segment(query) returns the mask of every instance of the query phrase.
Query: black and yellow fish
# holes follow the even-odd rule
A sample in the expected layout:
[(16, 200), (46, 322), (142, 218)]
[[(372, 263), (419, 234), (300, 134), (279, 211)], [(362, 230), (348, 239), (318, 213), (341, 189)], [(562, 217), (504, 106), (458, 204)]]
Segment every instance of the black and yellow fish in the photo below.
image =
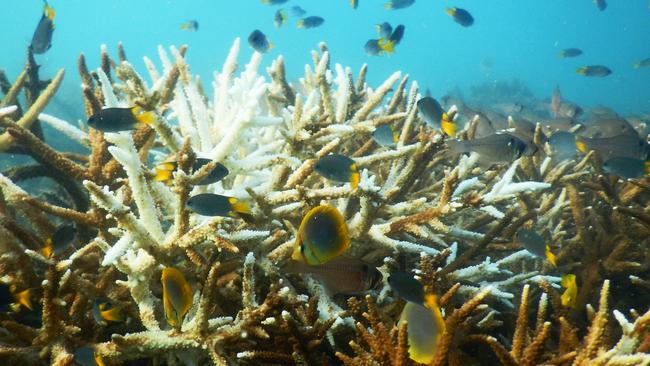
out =
[(5, 312), (9, 311), (16, 312), (20, 311), (21, 306), (30, 310), (34, 309), (31, 299), (32, 295), (32, 289), (17, 290), (17, 286), (0, 283), (0, 310)]
[[(175, 161), (168, 161), (157, 165), (155, 169), (156, 173), (154, 180), (163, 182), (169, 186), (172, 182), (173, 174), (178, 168), (178, 163)], [(204, 178), (195, 184), (198, 185), (207, 185), (215, 183), (226, 177), (229, 173), (229, 171), (222, 163), (217, 163), (214, 169)], [(212, 162), (212, 160), (204, 158), (197, 158), (192, 167), (192, 172), (195, 172), (208, 163)]]
[(199, 215), (208, 216), (241, 217), (248, 220), (251, 216), (251, 211), (249, 207), (246, 203), (238, 201), (236, 198), (210, 193), (204, 193), (190, 197), (187, 202), (187, 207)]
[(346, 251), (350, 244), (350, 240), (347, 226), (343, 217), (339, 211), (332, 206), (326, 205), (322, 205), (313, 208), (303, 217), (297, 234), (292, 257), (293, 260), (300, 261), (310, 265), (322, 265), (337, 257)]
[(360, 175), (358, 171), (356, 163), (351, 159), (346, 156), (339, 154), (330, 154), (319, 159), (316, 163), (314, 169), (317, 173), (328, 179), (339, 182), (349, 182), (352, 188), (354, 189), (358, 186), (360, 179)]
[(325, 19), (319, 16), (309, 16), (298, 20), (297, 25), (298, 28), (303, 28), (307, 29), (319, 27), (320, 26), (324, 23)]
[(51, 48), (52, 38), (55, 27), (53, 22), (55, 15), (54, 9), (46, 2), (44, 2), (43, 12), (33, 36), (30, 47), (35, 54), (42, 54)]
[(124, 313), (122, 308), (118, 306), (114, 306), (109, 300), (105, 299), (96, 299), (93, 304), (92, 313), (94, 319), (96, 323), (102, 325), (106, 325), (110, 322), (120, 322), (124, 321), (125, 317)]
[(199, 25), (198, 21), (194, 20), (190, 20), (180, 25), (180, 29), (190, 31), (198, 31), (199, 27)]
[(605, 77), (611, 74), (613, 72), (608, 67), (601, 65), (591, 65), (587, 66), (584, 66), (577, 69), (575, 73), (588, 77)]
[(453, 20), (459, 24), (464, 27), (468, 27), (473, 25), (474, 19), (472, 15), (466, 10), (461, 8), (456, 7), (446, 8), (446, 13), (453, 18)]
[(46, 257), (50, 257), (53, 255), (57, 255), (63, 253), (74, 241), (76, 237), (77, 232), (76, 228), (72, 225), (68, 224), (60, 225), (51, 237), (47, 240), (44, 247), (40, 251), (41, 254)]
[(88, 125), (93, 128), (105, 132), (115, 132), (131, 130), (152, 124), (155, 120), (155, 116), (153, 112), (146, 112), (140, 106), (122, 108), (116, 107), (103, 109), (99, 112), (89, 117), (88, 121)]
[(274, 16), (274, 25), (279, 28), (286, 23), (287, 18), (285, 13), (284, 10), (280, 9), (278, 10), (277, 10)]
[(556, 262), (556, 258), (550, 247), (544, 238), (534, 230), (521, 228), (515, 235), (515, 240), (523, 245), (526, 250), (538, 257), (542, 258), (546, 258), (551, 265), (555, 267), (557, 266)]
[(399, 134), (392, 125), (381, 125), (376, 127), (372, 134), (373, 138), (378, 144), (382, 146), (389, 147), (395, 146), (399, 139)]
[(424, 306), (425, 298), (424, 289), (421, 283), (410, 274), (405, 272), (400, 271), (392, 274), (388, 277), (388, 282), (391, 287), (397, 294), (400, 297), (406, 301), (418, 304)]
[(256, 51), (261, 53), (265, 53), (269, 51), (274, 45), (269, 41), (267, 37), (264, 33), (257, 29), (252, 31), (248, 38), (248, 42), (251, 47)]
[(163, 289), (163, 303), (165, 316), (169, 325), (175, 328), (180, 328), (184, 317), (192, 305), (192, 293), (190, 285), (186, 280), (182, 272), (172, 267), (167, 267), (162, 270), (161, 278)]
[(73, 354), (75, 363), (82, 366), (106, 366), (106, 364), (101, 356), (97, 355), (93, 349), (89, 346), (85, 346), (79, 348), (75, 350)]

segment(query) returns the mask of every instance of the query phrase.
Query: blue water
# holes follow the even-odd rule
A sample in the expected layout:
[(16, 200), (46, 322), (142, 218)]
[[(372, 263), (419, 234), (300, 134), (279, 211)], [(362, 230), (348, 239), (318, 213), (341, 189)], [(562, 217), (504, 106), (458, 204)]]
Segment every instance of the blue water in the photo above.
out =
[[(360, 7), (354, 11), (345, 0), (292, 0), (281, 6), (264, 5), (258, 0), (202, 0), (193, 1), (113, 0), (109, 1), (51, 0), (56, 12), (53, 46), (45, 55), (37, 56), (43, 78), (50, 76), (61, 66), (67, 70), (65, 83), (54, 106), (63, 118), (83, 118), (76, 62), (79, 52), (86, 54), (89, 67), (98, 67), (99, 45), (106, 44), (115, 56), (118, 41), (123, 41), (130, 62), (144, 73), (142, 56), (147, 55), (158, 64), (157, 45), (190, 45), (188, 57), (193, 72), (200, 74), (208, 87), (213, 70), (220, 69), (234, 38), (242, 37), (241, 65), (247, 61), (253, 50), (244, 42), (250, 32), (257, 28), (266, 33), (275, 46), (264, 59), (267, 66), (278, 54), (284, 54), (291, 79), (296, 80), (303, 72), (305, 63), (311, 62), (310, 51), (324, 40), (332, 52), (333, 61), (351, 67), (356, 72), (364, 62), (370, 64), (368, 80), (374, 87), (396, 70), (402, 70), (438, 97), (455, 88), (467, 93), (472, 85), (501, 80), (520, 79), (539, 99), (548, 98), (556, 84), (560, 85), (564, 97), (585, 107), (606, 105), (623, 114), (637, 114), (650, 111), (650, 68), (634, 70), (632, 64), (650, 56), (650, 8), (647, 0), (608, 0), (609, 6), (605, 12), (598, 11), (591, 0), (496, 0), (418, 1), (410, 8), (392, 11), (383, 9), (383, 1), (360, 0)], [(25, 51), (41, 14), (41, 0), (5, 0), (0, 3), (4, 15), (0, 24), (0, 65), (13, 80), (24, 63)], [(373, 25), (384, 21), (407, 26), (405, 37), (393, 55), (380, 57), (367, 56), (362, 48), (368, 38), (377, 38)], [(298, 4), (311, 15), (319, 15), (327, 20), (321, 28), (307, 30), (296, 29), (294, 17), (281, 29), (273, 27), (273, 15), (278, 8), (287, 8)], [(476, 20), (474, 26), (466, 29), (453, 22), (443, 9), (448, 6), (457, 6), (469, 10)], [(575, 73), (577, 66), (602, 63), (612, 69), (613, 74), (605, 78), (586, 78)], [(557, 58), (558, 51), (569, 47), (581, 48), (585, 55), (572, 59)], [(181, 31), (179, 24), (195, 18), (201, 26), (198, 32)]]

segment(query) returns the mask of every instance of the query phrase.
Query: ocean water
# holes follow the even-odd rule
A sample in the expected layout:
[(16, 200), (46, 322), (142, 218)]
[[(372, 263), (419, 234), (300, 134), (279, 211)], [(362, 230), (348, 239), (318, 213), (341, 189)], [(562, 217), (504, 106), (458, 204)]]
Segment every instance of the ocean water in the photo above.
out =
[[(601, 13), (591, 0), (515, 0), (464, 0), (450, 1), (418, 0), (408, 9), (385, 10), (382, 1), (361, 0), (358, 9), (352, 9), (347, 0), (291, 0), (279, 6), (264, 5), (258, 0), (197, 0), (193, 1), (115, 0), (109, 1), (53, 0), (49, 3), (56, 11), (53, 46), (46, 54), (37, 56), (43, 78), (53, 75), (58, 68), (66, 68), (65, 84), (50, 109), (55, 109), (58, 116), (69, 120), (84, 119), (76, 63), (79, 53), (85, 53), (89, 67), (99, 66), (99, 46), (104, 43), (115, 56), (118, 42), (123, 42), (130, 62), (144, 72), (142, 57), (146, 55), (158, 63), (157, 46), (189, 44), (188, 59), (193, 71), (209, 86), (213, 70), (219, 69), (234, 39), (243, 38), (240, 65), (246, 62), (253, 50), (244, 41), (253, 29), (263, 30), (275, 46), (264, 58), (266, 66), (279, 54), (285, 55), (290, 81), (303, 74), (304, 64), (311, 62), (310, 52), (322, 41), (326, 42), (336, 63), (351, 67), (356, 72), (364, 62), (369, 64), (368, 82), (374, 87), (396, 70), (400, 70), (439, 97), (453, 90), (468, 96), (472, 86), (518, 79), (539, 99), (549, 98), (555, 85), (559, 85), (565, 98), (584, 107), (607, 106), (624, 115), (650, 112), (650, 68), (635, 70), (631, 65), (650, 56), (650, 10), (647, 0), (608, 0), (608, 8)], [(0, 65), (12, 80), (18, 74), (25, 60), (25, 51), (41, 15), (42, 0), (4, 1), (0, 3), (4, 15), (0, 27)], [(366, 40), (378, 37), (373, 26), (384, 21), (407, 26), (405, 36), (393, 55), (369, 56), (362, 50)], [(279, 29), (273, 26), (274, 12), (280, 8), (286, 9), (298, 4), (310, 15), (319, 15), (326, 19), (324, 25), (315, 29), (296, 29), (296, 18), (289, 16), (288, 22)], [(475, 24), (467, 29), (457, 24), (443, 11), (449, 5), (467, 9), (475, 17)], [(586, 78), (575, 73), (576, 67), (601, 63), (614, 71), (606, 78)], [(578, 58), (562, 59), (557, 56), (560, 49), (578, 46), (585, 53)], [(178, 25), (190, 19), (198, 20), (200, 27), (198, 32), (182, 31)]]

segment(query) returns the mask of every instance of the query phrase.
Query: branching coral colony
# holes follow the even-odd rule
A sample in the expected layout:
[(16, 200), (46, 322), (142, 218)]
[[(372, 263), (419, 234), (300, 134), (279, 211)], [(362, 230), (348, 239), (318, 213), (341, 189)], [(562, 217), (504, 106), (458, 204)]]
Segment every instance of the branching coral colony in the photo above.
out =
[[(0, 359), (5, 364), (71, 364), (84, 348), (105, 364), (328, 364), (399, 365), (416, 364), (408, 356), (407, 323), (396, 324), (403, 304), (387, 287), (354, 297), (328, 294), (317, 279), (285, 273), (282, 269), (291, 254), (298, 224), (309, 209), (323, 203), (336, 206), (346, 219), (352, 243), (345, 256), (359, 258), (378, 267), (386, 279), (395, 270), (414, 271), (428, 293), (439, 294), (445, 324), (432, 365), (646, 365), (650, 364), (650, 279), (650, 180), (623, 181), (603, 175), (593, 153), (577, 161), (556, 162), (542, 155), (524, 156), (509, 166), (474, 168), (471, 159), (449, 157), (442, 136), (425, 125), (417, 113), (418, 85), (396, 71), (376, 90), (365, 84), (366, 65), (355, 78), (350, 68), (332, 64), (325, 44), (312, 54), (314, 66), (305, 65), (305, 76), (293, 85), (286, 80), (284, 59), (279, 56), (267, 70), (269, 80), (258, 73), (262, 55), (256, 52), (241, 71), (236, 64), (241, 42), (235, 40), (221, 72), (214, 72), (212, 100), (184, 60), (185, 48), (159, 49), (162, 70), (145, 57), (150, 82), (137, 74), (120, 45), (118, 62), (102, 47), (101, 67), (89, 72), (82, 54), (79, 63), (86, 114), (91, 115), (107, 107), (133, 107), (156, 112), (154, 124), (130, 132), (106, 133), (74, 125), (42, 112), (62, 82), (63, 70), (48, 82), (40, 81), (33, 57), (12, 85), (2, 73), (0, 149), (6, 154), (29, 154), (35, 163), (11, 167), (0, 174), (0, 281), (17, 289), (32, 289), (34, 309), (0, 313)], [(176, 329), (168, 325), (163, 310), (161, 271), (168, 266), (180, 270), (191, 286), (192, 305)], [(252, 207), (251, 219), (199, 216), (186, 208), (187, 197), (206, 192), (226, 195), (247, 203)], [(358, 188), (327, 181), (313, 171), (317, 158), (336, 152), (353, 158), (361, 173)], [(557, 269), (539, 261), (512, 239), (522, 226), (547, 233), (557, 257)], [(43, 140), (40, 122), (89, 148), (89, 156), (55, 151)], [(75, 224), (77, 231), (73, 247), (47, 258), (41, 250), (60, 224)], [(216, 164), (209, 164), (195, 172), (189, 171), (197, 156), (225, 164), (230, 173), (222, 182), (195, 186)], [(125, 312), (124, 322), (97, 322), (92, 315), (97, 299), (105, 299)], [(560, 275), (576, 273), (579, 292), (573, 309), (561, 305)], [(395, 148), (379, 147), (370, 137), (376, 126), (391, 124), (400, 135)], [(179, 163), (170, 186), (153, 180), (153, 164), (173, 160)], [(58, 200), (46, 199), (52, 192), (28, 192), (18, 185), (39, 176), (50, 179)], [(460, 134), (472, 134), (474, 120)]]

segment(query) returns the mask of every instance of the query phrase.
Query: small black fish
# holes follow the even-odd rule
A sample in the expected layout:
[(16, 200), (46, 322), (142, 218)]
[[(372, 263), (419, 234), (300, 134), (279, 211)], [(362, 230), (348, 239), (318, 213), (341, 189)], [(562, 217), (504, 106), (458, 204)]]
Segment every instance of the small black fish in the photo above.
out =
[(374, 140), (381, 146), (390, 147), (395, 146), (399, 138), (399, 135), (394, 129), (391, 125), (380, 125), (374, 130), (372, 135)]
[(650, 68), (650, 58), (646, 58), (633, 65), (634, 68), (637, 69), (644, 67), (646, 68)]
[(384, 4), (384, 8), (388, 10), (392, 10), (408, 8), (409, 7), (415, 3), (415, 0), (393, 0)]
[(198, 21), (194, 20), (190, 20), (186, 22), (181, 24), (180, 27), (182, 30), (193, 31), (198, 31), (199, 27), (199, 25)]
[(424, 305), (424, 290), (422, 284), (414, 278), (411, 274), (402, 271), (391, 274), (388, 279), (388, 282), (392, 289), (403, 299), (420, 305)]
[(390, 38), (392, 33), (393, 33), (393, 29), (390, 23), (388, 22), (384, 22), (380, 24), (377, 24), (375, 27), (377, 32), (380, 36), (380, 37), (384, 39), (388, 39)]
[(608, 67), (600, 65), (591, 65), (578, 68), (576, 71), (578, 74), (589, 77), (604, 77), (609, 75), (613, 72)]
[(277, 10), (274, 16), (274, 25), (278, 28), (280, 28), (285, 23), (287, 18), (285, 13), (284, 10), (280, 9), (278, 10)]
[(235, 217), (240, 216), (245, 217), (250, 215), (250, 209), (246, 203), (240, 202), (235, 198), (211, 193), (204, 193), (190, 197), (187, 202), (187, 207), (199, 215), (208, 216), (214, 216)]
[(359, 184), (360, 176), (356, 164), (354, 161), (346, 156), (339, 154), (330, 154), (319, 159), (316, 163), (314, 169), (317, 173), (328, 179), (340, 182), (349, 182), (354, 190)]
[(145, 124), (149, 125), (153, 123), (155, 119), (153, 112), (144, 112), (139, 106), (122, 108), (116, 107), (103, 109), (97, 113), (89, 117), (88, 121), (88, 125), (93, 128), (105, 132), (116, 132), (136, 129)]
[(30, 47), (35, 54), (42, 54), (49, 50), (51, 46), (52, 39), (54, 28), (53, 20), (55, 16), (55, 10), (45, 2), (42, 15), (33, 36)]
[[(172, 182), (173, 172), (177, 170), (179, 164), (175, 161), (167, 161), (169, 162), (164, 162), (156, 166), (156, 174), (153, 180), (165, 182), (168, 186)], [(229, 173), (228, 169), (221, 163), (217, 163), (214, 169), (203, 179), (196, 183), (196, 185), (208, 185), (217, 182), (226, 177)], [(192, 167), (192, 172), (195, 172), (208, 163), (212, 162), (212, 160), (204, 158), (197, 158)]]
[(468, 27), (474, 24), (474, 19), (470, 13), (466, 10), (461, 8), (454, 7), (446, 9), (447, 14), (451, 16), (455, 22), (459, 24), (464, 27)]
[(551, 148), (551, 154), (559, 160), (563, 160), (573, 158), (577, 153), (576, 145), (575, 141), (575, 137), (573, 133), (565, 131), (558, 131), (553, 133), (549, 139), (548, 142)]
[(92, 313), (94, 319), (97, 324), (106, 326), (110, 322), (121, 322), (125, 320), (124, 314), (121, 307), (115, 306), (107, 299), (96, 299), (93, 304)]
[(306, 29), (319, 27), (320, 26), (324, 23), (325, 19), (319, 16), (309, 16), (298, 20), (297, 25), (298, 28), (304, 28)]
[(593, 0), (594, 3), (598, 9), (598, 10), (603, 11), (607, 8), (607, 4), (605, 0)]
[(389, 39), (389, 42), (392, 42), (394, 46), (395, 45), (399, 44), (401, 41), (404, 35), (405, 30), (405, 26), (400, 24), (395, 29), (392, 33)]
[(265, 53), (274, 46), (269, 42), (269, 41), (265, 34), (259, 30), (256, 29), (249, 35), (248, 40), (249, 45), (258, 52)]
[(45, 247), (40, 250), (44, 256), (49, 257), (53, 254), (56, 255), (63, 253), (74, 241), (76, 237), (77, 231), (74, 226), (69, 224), (59, 226), (50, 239), (47, 240)]
[(106, 364), (101, 357), (95, 354), (94, 350), (90, 346), (85, 346), (75, 350), (73, 354), (74, 356), (74, 362), (82, 366), (103, 366)]
[(576, 57), (582, 55), (583, 51), (577, 48), (568, 48), (560, 51), (559, 56), (559, 57), (564, 58)]

